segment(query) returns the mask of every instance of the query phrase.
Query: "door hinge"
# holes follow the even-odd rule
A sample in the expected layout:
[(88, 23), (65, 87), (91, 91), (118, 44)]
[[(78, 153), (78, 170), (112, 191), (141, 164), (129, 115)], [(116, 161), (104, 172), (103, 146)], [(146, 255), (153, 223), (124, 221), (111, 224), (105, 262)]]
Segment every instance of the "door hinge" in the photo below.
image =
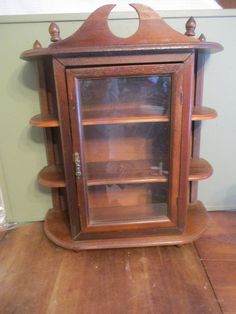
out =
[(81, 165), (80, 154), (77, 152), (75, 152), (74, 155), (75, 171), (75, 176), (79, 178), (80, 178), (82, 174), (81, 171)]

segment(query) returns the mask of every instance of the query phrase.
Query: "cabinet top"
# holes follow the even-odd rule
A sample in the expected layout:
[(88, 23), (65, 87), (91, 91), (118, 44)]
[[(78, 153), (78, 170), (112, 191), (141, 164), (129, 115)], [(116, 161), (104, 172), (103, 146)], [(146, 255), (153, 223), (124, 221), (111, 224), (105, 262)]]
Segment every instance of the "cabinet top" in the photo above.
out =
[(134, 34), (127, 38), (118, 37), (112, 33), (108, 25), (108, 16), (115, 5), (109, 4), (101, 7), (92, 13), (84, 23), (74, 34), (63, 40), (60, 37), (60, 32), (59, 28), (55, 23), (51, 23), (49, 30), (51, 37), (52, 44), (47, 48), (42, 48), (40, 43), (36, 41), (33, 48), (22, 53), (21, 58), (27, 60), (34, 58), (45, 56), (74, 56), (80, 54), (93, 54), (131, 52), (154, 51), (159, 52), (180, 52), (194, 50), (202, 50), (208, 52), (218, 52), (224, 48), (219, 44), (211, 42), (206, 42), (203, 34), (198, 38), (194, 38), (195, 34), (196, 22), (192, 16), (186, 23), (186, 32), (184, 35), (174, 30), (152, 9), (142, 4), (129, 4), (136, 10), (139, 17), (139, 25), (138, 29)]

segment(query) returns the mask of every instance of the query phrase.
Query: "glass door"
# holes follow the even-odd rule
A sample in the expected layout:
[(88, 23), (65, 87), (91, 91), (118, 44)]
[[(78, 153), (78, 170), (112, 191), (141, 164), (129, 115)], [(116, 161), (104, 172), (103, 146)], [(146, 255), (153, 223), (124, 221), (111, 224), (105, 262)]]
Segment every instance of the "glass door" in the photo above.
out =
[(80, 204), (81, 215), (84, 222), (84, 228), (92, 230), (94, 227), (111, 226), (116, 229), (130, 227), (146, 228), (150, 224), (156, 226), (174, 226), (176, 222), (178, 187), (180, 148), (181, 110), (180, 97), (182, 87), (181, 64), (176, 64), (166, 65), (122, 66), (69, 70), (69, 91), (72, 87), (75, 92), (71, 107), (71, 117), (73, 121), (72, 134), (75, 156), (77, 160), (77, 181)]

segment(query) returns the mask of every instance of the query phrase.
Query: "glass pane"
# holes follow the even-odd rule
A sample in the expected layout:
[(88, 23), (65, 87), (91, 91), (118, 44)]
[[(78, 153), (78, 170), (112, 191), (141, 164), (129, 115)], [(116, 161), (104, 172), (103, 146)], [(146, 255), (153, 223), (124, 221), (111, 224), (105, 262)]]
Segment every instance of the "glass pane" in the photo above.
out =
[(147, 220), (154, 220), (158, 217), (165, 217), (167, 213), (168, 184), (112, 184), (110, 185), (105, 185), (89, 187), (89, 218), (91, 224), (101, 223)]
[(112, 179), (124, 178), (128, 179), (133, 177), (136, 179), (147, 178), (154, 179), (157, 175), (166, 177), (168, 173), (169, 163), (169, 122), (164, 123), (141, 123), (88, 126), (84, 127), (85, 149), (85, 158), (87, 165), (87, 174), (89, 180), (98, 180), (103, 178)]
[(128, 221), (157, 220), (167, 215), (168, 207), (168, 184), (170, 145), (170, 124), (169, 120), (171, 85), (171, 76), (150, 76), (148, 77), (108, 78), (100, 79), (78, 80), (78, 104), (82, 113), (84, 145), (88, 189), (88, 210), (90, 223), (120, 223)]
[(92, 119), (101, 119), (105, 117), (121, 117), (149, 117), (159, 115), (164, 115), (168, 114), (170, 100), (171, 76), (148, 76), (146, 77), (127, 77), (81, 80), (80, 83), (80, 94), (82, 114), (83, 120)]

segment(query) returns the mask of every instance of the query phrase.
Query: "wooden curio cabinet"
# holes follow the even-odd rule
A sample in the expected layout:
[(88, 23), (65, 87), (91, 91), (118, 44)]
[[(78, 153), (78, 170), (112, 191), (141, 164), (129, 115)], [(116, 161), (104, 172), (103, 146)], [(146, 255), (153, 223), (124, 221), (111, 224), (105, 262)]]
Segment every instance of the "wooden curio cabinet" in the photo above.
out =
[(37, 59), (38, 65), (40, 92), (41, 114), (31, 119), (31, 125), (44, 128), (48, 165), (40, 171), (38, 178), (39, 183), (52, 189), (53, 204), (54, 208), (49, 211), (45, 220), (45, 232), (52, 241), (61, 246), (75, 250), (88, 249), (180, 244), (189, 242), (197, 238), (204, 229), (207, 221), (206, 210), (201, 202), (197, 200), (197, 181), (211, 176), (212, 168), (207, 161), (199, 157), (199, 141), (201, 121), (216, 117), (216, 111), (201, 105), (204, 59), (206, 53), (221, 51), (222, 47), (216, 43), (206, 42), (202, 34), (199, 39), (194, 37), (195, 22), (192, 17), (187, 22), (185, 36), (170, 28), (151, 8), (138, 4), (133, 4), (140, 18), (138, 31), (129, 38), (119, 38), (112, 34), (108, 26), (107, 18), (114, 5), (105, 5), (91, 14), (81, 28), (68, 38), (61, 40), (58, 26), (53, 22), (49, 29), (53, 43), (47, 48), (42, 48), (38, 40), (34, 45), (34, 49), (24, 52), (21, 57), (26, 60)]

